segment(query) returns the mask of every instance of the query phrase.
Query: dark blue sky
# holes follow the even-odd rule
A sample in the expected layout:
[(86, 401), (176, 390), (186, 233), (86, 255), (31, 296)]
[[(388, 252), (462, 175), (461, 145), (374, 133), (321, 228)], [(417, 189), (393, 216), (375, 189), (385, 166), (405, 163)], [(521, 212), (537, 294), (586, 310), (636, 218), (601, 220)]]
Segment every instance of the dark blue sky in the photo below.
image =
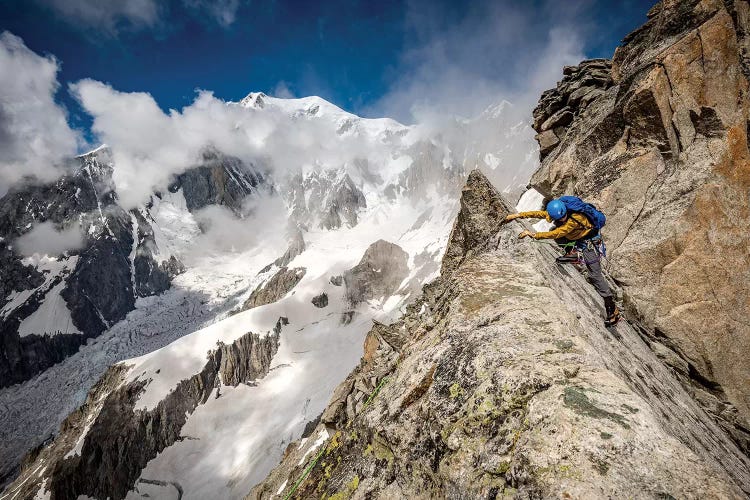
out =
[[(86, 77), (102, 81), (121, 91), (143, 91), (151, 93), (163, 109), (180, 108), (191, 103), (197, 88), (212, 90), (221, 99), (238, 100), (251, 91), (274, 93), (284, 86), (295, 96), (319, 95), (348, 110), (371, 115), (386, 112), (378, 103), (413, 72), (420, 72), (421, 59), (438, 45), (441, 54), (467, 60), (450, 62), (460, 68), (465, 61), (467, 72), (480, 71), (496, 62), (498, 72), (509, 65), (534, 64), (535, 60), (524, 61), (524, 47), (542, 38), (556, 25), (579, 38), (582, 54), (589, 57), (610, 57), (624, 35), (642, 24), (653, 1), (479, 2), (403, 1), (399, 0), (307, 2), (242, 2), (238, 0), (222, 1), (230, 17), (221, 19), (200, 0), (174, 0), (167, 3), (154, 0), (138, 0), (139, 4), (158, 6), (153, 16), (130, 11), (101, 10), (101, 6), (122, 4), (119, 0), (99, 1), (99, 11), (87, 10), (96, 0), (7, 0), (0, 2), (0, 31), (7, 30), (22, 38), (28, 47), (39, 54), (53, 54), (62, 64), (58, 79), (62, 85), (57, 98), (68, 109), (73, 126), (87, 128), (89, 120), (67, 91), (67, 84)], [(521, 29), (511, 37), (488, 43), (489, 51), (467, 55), (461, 48), (461, 32), (453, 27), (464, 26), (468, 33), (486, 29), (480, 23), (498, 21), (498, 4), (519, 17)], [(460, 47), (442, 47), (441, 33), (453, 30), (449, 43)], [(523, 85), (510, 79), (506, 86)], [(496, 17), (485, 14), (490, 7)]]

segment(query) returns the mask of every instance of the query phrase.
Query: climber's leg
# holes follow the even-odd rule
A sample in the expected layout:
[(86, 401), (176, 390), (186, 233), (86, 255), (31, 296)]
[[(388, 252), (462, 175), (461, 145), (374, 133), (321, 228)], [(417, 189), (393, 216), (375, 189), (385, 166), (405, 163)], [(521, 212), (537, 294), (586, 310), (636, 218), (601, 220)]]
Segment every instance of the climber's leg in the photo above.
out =
[(588, 278), (599, 294), (603, 298), (607, 317), (604, 322), (605, 326), (612, 326), (618, 322), (620, 318), (620, 313), (617, 307), (610, 287), (602, 274), (600, 256), (594, 245), (587, 241), (583, 252), (583, 258), (588, 270)]
[(583, 258), (588, 270), (588, 279), (602, 298), (610, 297), (612, 296), (612, 292), (602, 273), (599, 253), (597, 251), (592, 245), (587, 244), (583, 250)]

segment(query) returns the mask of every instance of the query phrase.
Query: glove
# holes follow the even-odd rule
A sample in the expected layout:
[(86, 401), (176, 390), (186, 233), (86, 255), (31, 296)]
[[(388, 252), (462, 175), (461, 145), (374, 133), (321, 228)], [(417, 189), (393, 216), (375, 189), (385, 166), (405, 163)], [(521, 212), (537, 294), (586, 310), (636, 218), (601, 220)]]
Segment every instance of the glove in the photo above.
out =
[(518, 236), (519, 239), (522, 239), (526, 237), (533, 237), (534, 233), (528, 230), (523, 230)]
[(520, 214), (508, 214), (503, 220), (504, 224), (505, 223), (509, 222), (518, 218)]

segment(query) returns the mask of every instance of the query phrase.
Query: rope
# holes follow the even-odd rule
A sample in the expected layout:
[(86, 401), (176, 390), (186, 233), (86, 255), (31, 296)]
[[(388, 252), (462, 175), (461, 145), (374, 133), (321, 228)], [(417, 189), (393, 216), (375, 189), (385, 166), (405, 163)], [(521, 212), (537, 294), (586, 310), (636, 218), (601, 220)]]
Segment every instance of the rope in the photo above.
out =
[(538, 240), (531, 238), (531, 241), (535, 243), (558, 247), (559, 245), (556, 243), (551, 242), (547, 240)]
[[(292, 488), (283, 499), (285, 500), (289, 500), (298, 488), (307, 477), (318, 462), (320, 458), (326, 450), (328, 439), (322, 443), (322, 448), (311, 463), (305, 469), (300, 477), (294, 484)], [(355, 419), (362, 415), (365, 409), (369, 404), (377, 395), (382, 387), (389, 381), (388, 377), (384, 377), (383, 379), (373, 391), (365, 402), (359, 414), (355, 415)]]
[(302, 475), (293, 486), (289, 493), (284, 497), (284, 500), (289, 500), (299, 486), (307, 477), (325, 451), (327, 447), (323, 446), (319, 453), (316, 456), (313, 461), (309, 464), (305, 470)]
[(374, 398), (379, 392), (383, 385), (388, 381), (388, 377), (384, 377), (383, 379), (371, 394), (364, 404), (361, 411), (360, 412), (355, 418), (362, 414), (362, 413), (367, 406)]

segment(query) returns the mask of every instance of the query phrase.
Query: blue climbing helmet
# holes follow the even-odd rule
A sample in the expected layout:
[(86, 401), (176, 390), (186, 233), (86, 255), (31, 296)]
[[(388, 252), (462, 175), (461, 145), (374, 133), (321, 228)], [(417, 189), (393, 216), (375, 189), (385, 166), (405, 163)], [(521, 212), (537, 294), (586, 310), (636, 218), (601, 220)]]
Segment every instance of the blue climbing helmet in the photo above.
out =
[(547, 212), (553, 220), (560, 220), (566, 215), (567, 211), (566, 205), (561, 201), (557, 199), (554, 199), (547, 204), (546, 209)]

